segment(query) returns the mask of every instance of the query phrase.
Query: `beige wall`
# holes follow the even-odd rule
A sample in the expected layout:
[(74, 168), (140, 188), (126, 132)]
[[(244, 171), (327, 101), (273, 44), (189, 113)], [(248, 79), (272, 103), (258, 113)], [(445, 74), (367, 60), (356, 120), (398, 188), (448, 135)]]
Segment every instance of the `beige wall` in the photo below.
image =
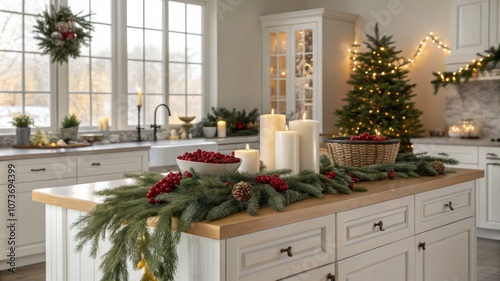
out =
[[(359, 42), (365, 40), (365, 29), (371, 32), (374, 20), (379, 21), (381, 35), (392, 35), (396, 48), (402, 50), (405, 57), (409, 57), (415, 52), (419, 42), (431, 31), (438, 35), (445, 42), (450, 44), (450, 16), (451, 12), (450, 1), (416, 0), (244, 0), (238, 1), (232, 0), (233, 3), (241, 3), (231, 11), (223, 12), (223, 17), (218, 20), (218, 106), (243, 109), (261, 108), (261, 31), (258, 16), (265, 14), (270, 14), (304, 9), (321, 8), (326, 8), (330, 10), (356, 14), (360, 16), (356, 26), (356, 33)], [(424, 48), (423, 53), (416, 63), (410, 67), (409, 79), (418, 85), (414, 88), (416, 106), (423, 111), (421, 120), (426, 130), (434, 128), (445, 128), (444, 114), (445, 106), (445, 92), (441, 90), (437, 95), (433, 95), (433, 88), (430, 82), (433, 78), (432, 72), (445, 70), (445, 59), (447, 55), (433, 44), (429, 44)]]

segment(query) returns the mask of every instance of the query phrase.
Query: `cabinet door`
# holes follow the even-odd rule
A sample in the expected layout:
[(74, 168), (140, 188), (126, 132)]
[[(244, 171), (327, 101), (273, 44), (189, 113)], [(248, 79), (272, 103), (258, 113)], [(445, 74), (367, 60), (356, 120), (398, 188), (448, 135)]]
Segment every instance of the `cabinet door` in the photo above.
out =
[(336, 264), (332, 263), (327, 265), (307, 271), (301, 273), (293, 276), (287, 277), (289, 278), (280, 279), (280, 281), (335, 281), (335, 265)]
[[(414, 240), (414, 236), (377, 248), (337, 262), (337, 281), (410, 281), (414, 280), (414, 259), (415, 255)], [(431, 278), (425, 280), (446, 280), (444, 279), (435, 279)]]
[(500, 230), (500, 153), (500, 149), (496, 148), (481, 148), (480, 168), (485, 170), (485, 177), (480, 179), (478, 191), (479, 195), (479, 226), (483, 228)]
[(458, 59), (456, 62), (467, 62), (476, 57), (476, 53), (481, 52), (489, 48), (489, 0), (454, 0), (452, 3), (452, 12), (451, 16), (452, 24), (452, 33), (451, 38), (452, 56)]
[(472, 281), (476, 280), (476, 234), (474, 218), (469, 218), (433, 230), (422, 233), (416, 236), (415, 242), (416, 256), (416, 266), (415, 271), (416, 281), (431, 280)]
[(430, 156), (437, 157), (447, 157), (455, 159), (459, 161), (459, 165), (453, 166), (454, 167), (472, 169), (477, 169), (478, 161), (478, 146), (451, 145), (429, 144), (415, 144), (413, 149), (414, 153), (425, 153)]

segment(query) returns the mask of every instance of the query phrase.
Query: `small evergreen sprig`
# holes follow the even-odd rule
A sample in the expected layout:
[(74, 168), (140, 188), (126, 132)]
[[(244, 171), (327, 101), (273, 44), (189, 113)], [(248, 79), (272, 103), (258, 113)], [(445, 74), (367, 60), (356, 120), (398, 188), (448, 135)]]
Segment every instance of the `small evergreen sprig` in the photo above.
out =
[(20, 114), (20, 115), (13, 117), (12, 124), (14, 126), (17, 128), (24, 128), (35, 125), (34, 124), (34, 119), (29, 116), (24, 114)]
[(225, 120), (226, 122), (227, 136), (244, 136), (257, 135), (259, 132), (258, 120), (259, 116), (257, 109), (254, 109), (248, 113), (244, 110), (240, 111), (235, 109), (229, 110), (223, 107), (218, 108), (212, 107), (211, 110), (212, 112), (207, 114), (200, 122), (195, 124), (192, 129), (194, 137), (203, 137), (203, 127), (210, 126), (216, 126), (217, 120)]
[(79, 125), (81, 121), (79, 120), (75, 114), (71, 114), (70, 116), (64, 116), (63, 120), (61, 122), (61, 128), (68, 128), (75, 127), (79, 126)]

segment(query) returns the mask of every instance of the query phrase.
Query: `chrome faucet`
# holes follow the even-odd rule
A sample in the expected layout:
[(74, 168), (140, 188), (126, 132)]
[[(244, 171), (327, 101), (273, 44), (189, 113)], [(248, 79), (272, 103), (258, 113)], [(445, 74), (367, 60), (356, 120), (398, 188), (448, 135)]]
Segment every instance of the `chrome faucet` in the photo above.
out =
[(153, 141), (157, 141), (157, 135), (156, 137), (157, 129), (161, 129), (161, 126), (156, 124), (157, 111), (160, 106), (165, 106), (168, 111), (168, 115), (171, 116), (171, 113), (169, 107), (165, 104), (160, 104), (155, 108), (154, 115), (154, 124), (151, 125), (151, 128), (153, 128)]

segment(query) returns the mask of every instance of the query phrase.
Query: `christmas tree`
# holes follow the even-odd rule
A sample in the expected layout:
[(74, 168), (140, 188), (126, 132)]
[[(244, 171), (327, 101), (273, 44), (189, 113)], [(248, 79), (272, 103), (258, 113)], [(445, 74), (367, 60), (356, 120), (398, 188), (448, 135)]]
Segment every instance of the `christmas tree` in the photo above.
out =
[[(367, 35), (367, 42), (363, 42), (367, 48), (366, 52), (351, 51), (353, 64), (352, 72), (348, 83), (354, 87), (347, 94), (344, 100), (348, 103), (334, 113), (339, 117), (336, 123), (342, 135), (357, 135), (364, 132), (384, 135), (391, 138), (398, 138), (401, 142), (400, 151), (405, 152), (411, 151), (410, 139), (418, 136), (423, 133), (422, 126), (418, 118), (422, 113), (410, 99), (416, 95), (411, 93), (416, 84), (410, 84), (407, 75), (409, 71), (405, 69), (409, 61), (400, 56), (401, 51), (397, 51), (393, 45), (392, 36), (386, 36), (380, 37), (377, 24), (375, 30), (375, 37)], [(360, 47), (355, 43), (354, 48)]]

